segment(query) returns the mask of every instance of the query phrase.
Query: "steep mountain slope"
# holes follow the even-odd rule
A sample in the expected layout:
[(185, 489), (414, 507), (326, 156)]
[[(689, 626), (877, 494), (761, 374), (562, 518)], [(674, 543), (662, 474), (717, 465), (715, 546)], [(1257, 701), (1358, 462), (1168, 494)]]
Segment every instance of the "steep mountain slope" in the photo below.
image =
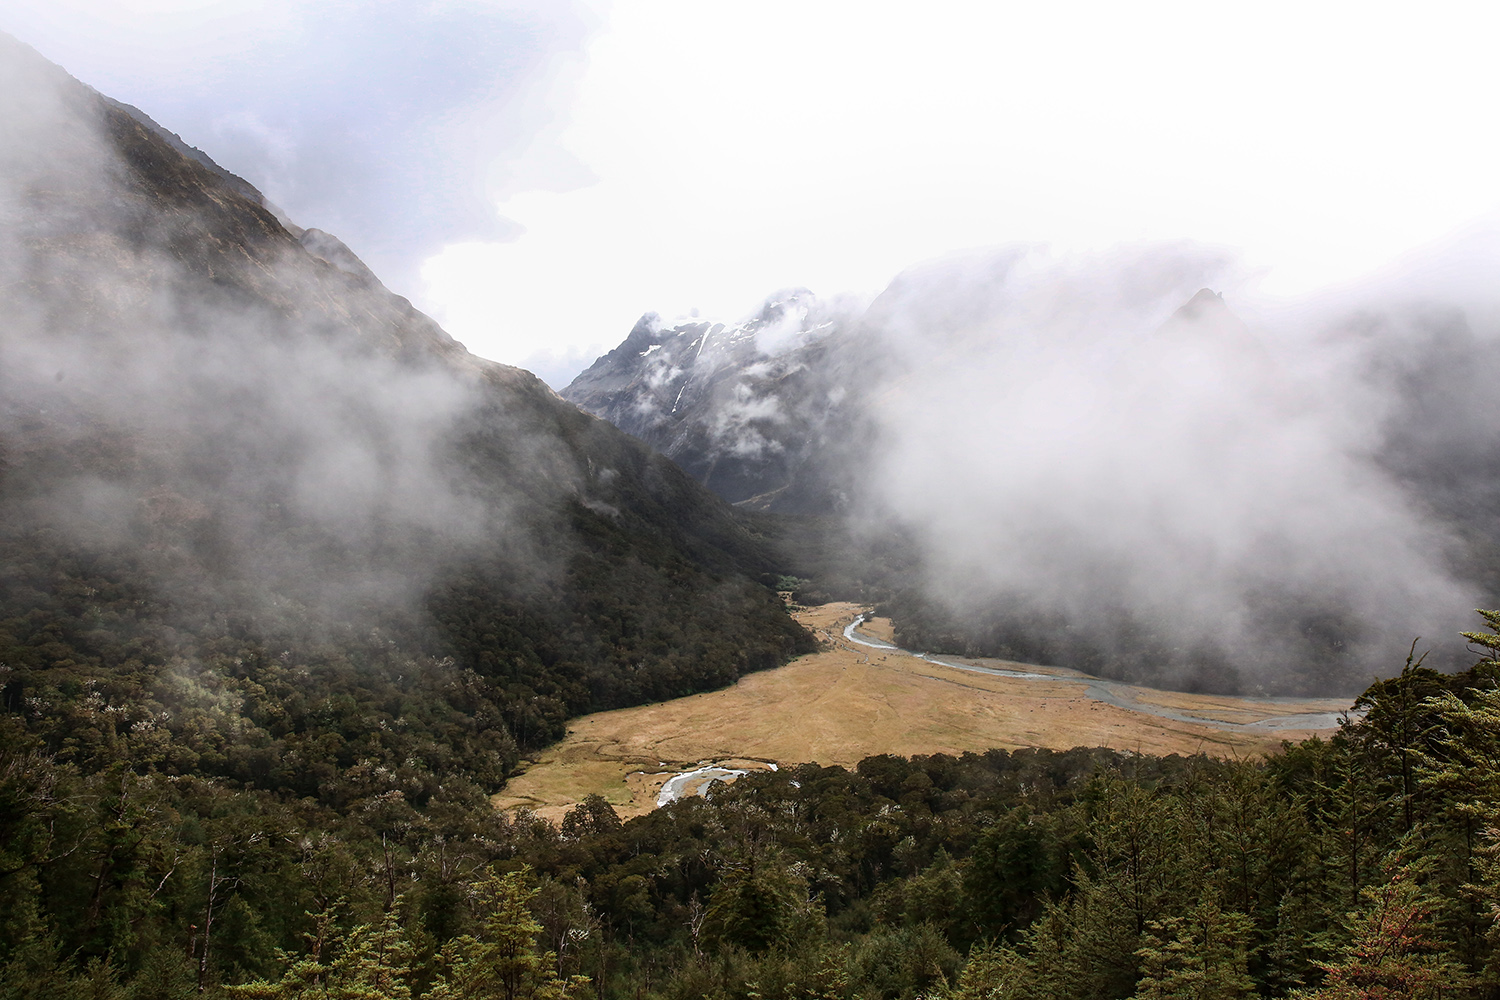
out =
[(561, 400), (529, 373), (478, 359), (375, 279), (340, 242), (315, 230), (290, 232), (250, 186), (168, 141), (160, 128), (86, 88), (12, 39), (0, 38), (0, 283), (8, 319), (0, 331), (0, 694), (6, 715), (84, 769), (124, 756), (173, 773), (221, 777), (347, 804), (395, 790), (422, 799), (437, 787), (496, 786), (519, 749), (555, 738), (570, 714), (710, 688), (780, 661), (811, 642), (758, 579), (772, 569), (764, 547), (724, 504), (640, 443)]

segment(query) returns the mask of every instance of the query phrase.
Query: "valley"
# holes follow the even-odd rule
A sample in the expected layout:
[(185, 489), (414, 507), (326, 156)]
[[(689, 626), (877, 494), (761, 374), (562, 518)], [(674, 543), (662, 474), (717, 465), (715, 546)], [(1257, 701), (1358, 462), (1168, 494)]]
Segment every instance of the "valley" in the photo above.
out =
[(1099, 746), (1148, 754), (1196, 754), (1243, 759), (1273, 752), (1284, 742), (1336, 729), (1338, 714), (1350, 707), (1344, 700), (1260, 699), (1163, 691), (1105, 681), (1070, 670), (955, 657), (921, 658), (893, 646), (889, 620), (877, 619), (852, 627), (865, 610), (857, 604), (839, 602), (794, 610), (794, 617), (817, 636), (822, 648), (778, 668), (748, 675), (728, 689), (575, 718), (561, 741), (536, 754), (492, 801), (502, 810), (526, 808), (554, 821), (589, 794), (602, 794), (623, 818), (655, 809), (662, 785), (675, 775), (709, 765), (742, 770), (805, 762), (852, 767), (865, 756), (979, 752), (992, 748)]
[[(559, 394), (531, 372), (476, 355), (377, 276), (371, 242), (297, 225), (256, 187), (136, 108), (107, 98), (0, 31), (0, 288), (8, 313), (0, 329), (0, 1000), (305, 1000), (520, 1000), (942, 1000), (1204, 996), (1343, 1000), (1358, 976), (1414, 998), (1500, 997), (1500, 610), (1500, 572), (1497, 412), (1482, 408), (1500, 305), (1363, 302), (1282, 329), (1233, 288), (1217, 250), (1167, 245), (1061, 258), (1021, 245), (962, 253), (903, 271), (875, 299), (783, 288), (738, 322), (647, 316)], [(596, 295), (580, 239), (555, 313), (580, 329)], [(527, 273), (508, 264), (469, 276), (509, 298)], [(381, 57), (382, 70), (404, 88), (416, 67)]]

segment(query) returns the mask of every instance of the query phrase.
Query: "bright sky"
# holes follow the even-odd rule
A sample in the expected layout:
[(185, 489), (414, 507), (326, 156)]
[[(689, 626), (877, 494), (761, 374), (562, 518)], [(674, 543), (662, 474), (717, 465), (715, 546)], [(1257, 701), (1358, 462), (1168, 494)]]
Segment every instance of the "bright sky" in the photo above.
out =
[(1490, 4), (1047, 2), (930, 3), (628, 0), (608, 4), (505, 0), (50, 0), (0, 0), (0, 25), (103, 92), (137, 105), (259, 186), (301, 224), (331, 230), (478, 354), (533, 368), (557, 385), (621, 340), (644, 311), (736, 319), (780, 287), (875, 294), (903, 267), (951, 251), (1024, 239), (1067, 251), (1145, 239), (1191, 239), (1238, 248), (1272, 292), (1294, 293), (1354, 277), (1497, 209), (1494, 57), (1500, 13)]

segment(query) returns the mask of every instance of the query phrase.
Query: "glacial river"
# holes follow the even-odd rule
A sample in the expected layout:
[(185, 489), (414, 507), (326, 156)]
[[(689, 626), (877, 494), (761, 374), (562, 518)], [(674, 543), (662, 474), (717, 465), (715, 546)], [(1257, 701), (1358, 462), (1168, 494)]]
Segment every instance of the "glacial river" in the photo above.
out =
[[(859, 630), (866, 617), (861, 615), (844, 628), (843, 635), (850, 642), (884, 651), (910, 656), (938, 665), (958, 670), (1020, 680), (1072, 683), (1081, 685), (1089, 697), (1112, 706), (1181, 722), (1205, 725), (1228, 731), (1278, 731), (1334, 729), (1347, 712), (1323, 712), (1280, 715), (1244, 723), (1216, 719), (1139, 700), (1134, 693), (1138, 689), (1130, 685), (1075, 672), (1045, 673), (989, 667), (947, 660), (903, 649)], [(1304, 704), (1307, 699), (1265, 697), (1252, 699), (1257, 703), (1270, 705), (1283, 704), (1291, 705)]]
[[(656, 805), (661, 807), (687, 795), (694, 794), (706, 795), (709, 785), (716, 781), (731, 781), (749, 772), (745, 769), (733, 768), (715, 764), (704, 766), (674, 775), (665, 782), (657, 796)], [(777, 770), (776, 764), (766, 764), (767, 770)]]

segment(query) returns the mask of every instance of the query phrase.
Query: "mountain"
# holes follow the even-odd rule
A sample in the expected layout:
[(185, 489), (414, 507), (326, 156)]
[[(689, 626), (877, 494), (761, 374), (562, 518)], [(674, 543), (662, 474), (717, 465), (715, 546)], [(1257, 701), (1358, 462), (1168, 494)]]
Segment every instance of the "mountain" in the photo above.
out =
[(825, 513), (846, 508), (850, 499), (849, 459), (859, 451), (866, 434), (852, 388), (860, 379), (849, 350), (848, 310), (822, 302), (799, 288), (769, 297), (759, 312), (742, 323), (690, 322), (666, 328), (655, 314), (643, 316), (621, 346), (602, 357), (561, 392), (563, 397), (653, 446), (723, 498), (746, 509), (784, 513)]
[(1415, 636), (1430, 636), (1433, 664), (1461, 665), (1461, 609), (1492, 603), (1500, 588), (1493, 442), (1500, 429), (1494, 408), (1475, 405), (1495, 371), (1496, 305), (1478, 291), (1439, 295), (1393, 281), (1276, 310), (1240, 312), (1210, 287), (1233, 269), (1216, 250), (1164, 244), (1059, 258), (1026, 246), (956, 255), (907, 270), (863, 310), (821, 308), (808, 292), (774, 295), (760, 313), (735, 326), (698, 322), (665, 329), (651, 316), (562, 392), (565, 397), (659, 448), (693, 476), (741, 508), (817, 517), (769, 524), (789, 573), (809, 578), (803, 596), (831, 595), (883, 604), (908, 648), (1059, 664), (1156, 685), (1226, 691), (1349, 693), (1405, 655)]
[(495, 789), (524, 750), (557, 738), (570, 715), (720, 686), (811, 647), (768, 586), (776, 567), (766, 545), (732, 509), (641, 443), (562, 400), (530, 373), (476, 358), (380, 281), (334, 236), (288, 226), (255, 190), (133, 109), (102, 97), (11, 38), (0, 37), (0, 282), (7, 311), (0, 347), (0, 720), (85, 772), (135, 758), (141, 767), (314, 797), (345, 808), (396, 789), (417, 803), (444, 789)]

